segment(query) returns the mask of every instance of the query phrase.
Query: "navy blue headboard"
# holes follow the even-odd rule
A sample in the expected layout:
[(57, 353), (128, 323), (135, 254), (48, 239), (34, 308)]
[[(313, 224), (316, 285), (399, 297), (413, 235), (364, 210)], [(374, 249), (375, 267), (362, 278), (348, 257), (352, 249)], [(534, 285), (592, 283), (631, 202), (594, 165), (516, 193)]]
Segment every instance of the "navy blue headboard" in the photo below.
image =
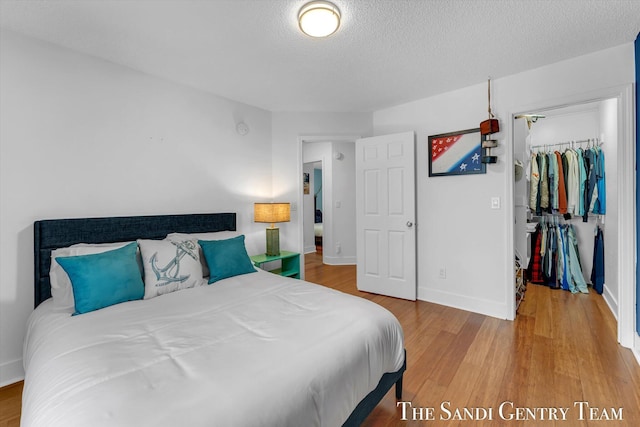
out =
[(51, 251), (57, 248), (65, 247), (78, 243), (103, 243), (132, 241), (138, 239), (163, 239), (167, 234), (175, 232), (190, 233), (221, 231), (236, 231), (236, 213), (213, 213), (211, 214), (197, 214), (173, 215), (117, 217), (39, 220), (34, 223), (34, 264), (35, 269), (34, 298), (35, 308), (43, 301), (51, 297), (51, 291), (49, 277)]

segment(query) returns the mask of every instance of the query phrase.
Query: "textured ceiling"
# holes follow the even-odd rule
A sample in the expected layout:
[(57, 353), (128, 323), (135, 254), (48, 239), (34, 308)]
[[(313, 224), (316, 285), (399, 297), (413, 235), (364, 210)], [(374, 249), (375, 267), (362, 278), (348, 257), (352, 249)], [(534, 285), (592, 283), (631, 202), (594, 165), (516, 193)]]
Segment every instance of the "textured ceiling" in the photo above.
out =
[(343, 22), (337, 33), (326, 39), (310, 39), (297, 29), (296, 14), (306, 0), (29, 0), (0, 0), (0, 26), (222, 96), (273, 111), (372, 111), (486, 81), (487, 77), (496, 78), (633, 41), (640, 30), (640, 1), (596, 0), (333, 0), (342, 12)]

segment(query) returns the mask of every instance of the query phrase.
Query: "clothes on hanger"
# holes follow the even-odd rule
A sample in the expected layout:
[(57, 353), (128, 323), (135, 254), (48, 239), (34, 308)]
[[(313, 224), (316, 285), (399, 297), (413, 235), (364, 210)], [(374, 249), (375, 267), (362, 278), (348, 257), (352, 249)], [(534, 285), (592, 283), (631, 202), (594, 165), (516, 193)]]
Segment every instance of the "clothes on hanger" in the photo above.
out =
[(606, 214), (606, 189), (604, 153), (599, 145), (591, 147), (574, 149), (568, 148), (562, 153), (558, 152), (544, 151), (531, 152), (529, 178), (529, 196), (530, 210), (539, 216), (543, 213), (559, 213), (564, 215), (566, 220), (574, 216), (582, 216), (584, 222), (588, 221), (589, 213), (602, 215)]
[(543, 284), (555, 289), (563, 289), (575, 293), (588, 293), (588, 288), (582, 272), (582, 263), (580, 257), (576, 233), (572, 224), (559, 224), (554, 217), (550, 223), (545, 220), (537, 226), (532, 243), (532, 255), (528, 270), (528, 275), (531, 283)]
[(527, 269), (527, 276), (529, 281), (533, 283), (544, 283), (544, 279), (542, 275), (542, 257), (541, 253), (542, 237), (541, 228), (537, 226), (531, 238), (531, 255)]
[(567, 214), (567, 207), (566, 186), (565, 182), (563, 166), (561, 154), (557, 151), (555, 151), (554, 154), (556, 158), (556, 163), (558, 170), (557, 176), (558, 180), (558, 188), (557, 199), (558, 205), (557, 209), (560, 214)]
[(598, 226), (596, 226), (594, 241), (593, 265), (590, 279), (593, 285), (595, 291), (599, 294), (603, 294), (603, 288), (605, 275), (604, 252), (604, 241), (602, 229)]
[(596, 214), (605, 215), (606, 213), (606, 192), (605, 169), (605, 162), (604, 153), (599, 146), (596, 150), (597, 155), (595, 160), (596, 164), (595, 170), (596, 180), (596, 186), (594, 190), (594, 194), (595, 200), (592, 199), (590, 206), (590, 211)]
[(530, 197), (529, 204), (531, 210), (535, 211), (538, 205), (538, 197), (540, 176), (537, 158), (537, 154), (533, 154), (530, 163), (530, 189), (529, 193)]

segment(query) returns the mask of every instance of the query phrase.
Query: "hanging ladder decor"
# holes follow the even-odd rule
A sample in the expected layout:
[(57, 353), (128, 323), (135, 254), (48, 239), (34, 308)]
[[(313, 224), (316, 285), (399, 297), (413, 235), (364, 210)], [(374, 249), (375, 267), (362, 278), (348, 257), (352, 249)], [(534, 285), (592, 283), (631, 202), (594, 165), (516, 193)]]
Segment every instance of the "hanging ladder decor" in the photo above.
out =
[(491, 154), (491, 149), (497, 147), (498, 141), (494, 139), (491, 139), (491, 134), (499, 132), (499, 123), (491, 109), (491, 80), (489, 77), (488, 82), (488, 112), (489, 116), (488, 119), (480, 123), (480, 130), (482, 137), (482, 148), (483, 152), (482, 159), (482, 163), (497, 163), (497, 156)]

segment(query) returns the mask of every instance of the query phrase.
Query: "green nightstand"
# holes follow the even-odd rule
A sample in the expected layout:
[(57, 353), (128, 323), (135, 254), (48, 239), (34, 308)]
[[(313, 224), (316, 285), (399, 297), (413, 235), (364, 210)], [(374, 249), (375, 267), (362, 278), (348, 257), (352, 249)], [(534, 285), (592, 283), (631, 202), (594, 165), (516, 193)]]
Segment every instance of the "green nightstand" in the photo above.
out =
[(279, 256), (267, 256), (266, 254), (262, 254), (251, 256), (250, 258), (256, 267), (261, 268), (263, 264), (275, 261), (281, 261), (281, 267), (273, 270), (268, 270), (269, 272), (283, 276), (300, 279), (300, 258), (299, 253), (285, 251), (281, 251)]

